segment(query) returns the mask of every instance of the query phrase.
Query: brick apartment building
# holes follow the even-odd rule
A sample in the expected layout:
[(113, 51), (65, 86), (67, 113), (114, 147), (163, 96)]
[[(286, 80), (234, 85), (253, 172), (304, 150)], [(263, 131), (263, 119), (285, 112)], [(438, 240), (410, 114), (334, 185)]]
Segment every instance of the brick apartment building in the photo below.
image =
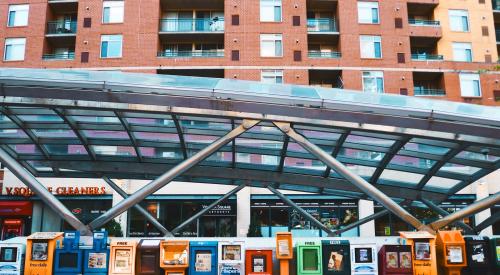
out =
[(0, 66), (47, 68), (78, 68), (219, 77), (312, 85), (417, 96), (431, 96), (450, 100), (498, 106), (500, 98), (500, 76), (497, 71), (498, 49), (495, 29), (500, 19), (500, 0), (386, 0), (382, 1), (360, 0), (337, 1), (331, 0), (138, 0), (2, 0), (0, 6), (0, 32), (2, 62)]

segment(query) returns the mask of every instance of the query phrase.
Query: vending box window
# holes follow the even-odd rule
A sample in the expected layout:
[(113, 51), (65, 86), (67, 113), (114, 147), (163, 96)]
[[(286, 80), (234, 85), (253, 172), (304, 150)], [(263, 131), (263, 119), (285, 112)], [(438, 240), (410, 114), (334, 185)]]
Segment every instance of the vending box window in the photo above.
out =
[(38, 232), (31, 235), (27, 238), (26, 253), (26, 259), (24, 275), (38, 275), (42, 274), (47, 275), (53, 275), (54, 256), (54, 252), (56, 248), (56, 242), (62, 242), (63, 232)]
[(436, 246), (435, 247), (436, 236), (428, 232), (424, 231), (420, 231), (416, 232), (400, 232), (399, 244), (404, 245), (409, 245), (412, 247), (413, 255), (412, 255), (414, 274), (425, 275), (437, 275)]
[(0, 274), (5, 274), (18, 275), (22, 274), (22, 271), (24, 267), (25, 244), (16, 243), (2, 242), (0, 245)]
[(246, 275), (272, 275), (273, 268), (272, 257), (272, 249), (258, 250), (254, 249), (248, 250), (247, 248), (246, 253)]
[(350, 251), (350, 244), (348, 240), (322, 240), (323, 266), (323, 274), (328, 275), (347, 275), (351, 274)]
[(84, 250), (84, 259), (83, 263), (84, 275), (88, 274), (95, 275), (108, 275), (109, 256), (110, 252), (108, 248), (108, 233), (105, 231), (98, 231), (93, 233), (92, 244), (92, 248)]
[(301, 241), (297, 243), (297, 275), (305, 274), (310, 275), (319, 275), (323, 274), (322, 267), (322, 247), (320, 241)]
[(189, 272), (190, 275), (217, 275), (217, 249), (218, 243), (215, 241), (191, 241), (189, 245), (190, 252), (189, 253), (190, 257)]
[(438, 231), (437, 238), (437, 244), (436, 249), (438, 257), (438, 267), (442, 270), (442, 274), (451, 275), (460, 275), (463, 268), (467, 266), (467, 261), (465, 253), (465, 241), (460, 231), (456, 230), (451, 231)]
[(491, 257), (490, 248), (490, 241), (488, 237), (480, 236), (474, 236), (470, 237), (465, 237), (466, 251), (468, 266), (462, 270), (462, 275), (472, 275), (477, 274), (488, 275), (492, 275), (490, 268), (492, 262), (490, 258)]
[(165, 275), (184, 275), (186, 272), (186, 270), (189, 266), (189, 241), (175, 241), (171, 240), (167, 241), (163, 240), (160, 243), (160, 267), (165, 270)]
[(377, 252), (376, 244), (351, 244), (351, 274), (376, 275), (378, 275)]
[(139, 242), (137, 250), (136, 275), (159, 275), (164, 273), (160, 266), (160, 239), (144, 239)]
[(244, 275), (245, 269), (245, 262), (244, 258), (245, 252), (245, 243), (242, 241), (222, 241), (218, 243), (218, 275)]
[(135, 272), (135, 262), (136, 254), (137, 242), (132, 240), (116, 240), (111, 243), (110, 248), (110, 252), (109, 275), (133, 275)]
[(289, 269), (290, 262), (293, 258), (293, 250), (292, 233), (288, 232), (278, 232), (276, 235), (276, 257), (280, 263), (280, 275), (289, 275)]
[(500, 274), (500, 238), (492, 238), (490, 242), (491, 244), (492, 264), (492, 270), (494, 273), (495, 274)]
[(413, 275), (412, 253), (412, 249), (410, 245), (383, 245), (378, 254), (378, 258), (379, 270), (381, 275)]
[(80, 235), (79, 231), (72, 231), (70, 232), (64, 232), (64, 237), (62, 243), (62, 247), (60, 242), (56, 242), (57, 246), (55, 252), (55, 256), (54, 275), (72, 275), (83, 274), (83, 269), (82, 265), (83, 257), (83, 251), (79, 249)]

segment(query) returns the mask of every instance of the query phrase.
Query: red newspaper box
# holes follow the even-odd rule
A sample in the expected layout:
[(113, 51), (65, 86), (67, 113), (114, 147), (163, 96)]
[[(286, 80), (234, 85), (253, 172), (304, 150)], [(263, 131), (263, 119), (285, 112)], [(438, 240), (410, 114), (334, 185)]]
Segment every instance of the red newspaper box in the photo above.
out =
[(272, 250), (253, 250), (249, 249), (251, 250), (246, 250), (246, 275), (272, 275), (273, 270), (272, 255)]
[(412, 251), (412, 247), (409, 245), (383, 245), (379, 252), (378, 257), (379, 271), (381, 275), (412, 275), (413, 273)]

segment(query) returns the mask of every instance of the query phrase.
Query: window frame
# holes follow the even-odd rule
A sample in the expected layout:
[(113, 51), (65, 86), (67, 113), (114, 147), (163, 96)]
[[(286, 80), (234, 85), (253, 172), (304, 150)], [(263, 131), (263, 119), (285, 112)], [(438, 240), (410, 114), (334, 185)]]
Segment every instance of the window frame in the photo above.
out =
[[(357, 13), (358, 21), (357, 19), (358, 24), (380, 24), (380, 7), (379, 2), (371, 1), (357, 1)], [(361, 10), (363, 10), (364, 9), (370, 9), (371, 16), (369, 19), (371, 20), (364, 20), (363, 22), (361, 15)], [(375, 19), (373, 16), (373, 9), (376, 9), (377, 13), (377, 17)], [(373, 20), (376, 19), (376, 22)]]
[[(470, 16), (468, 10), (458, 9), (449, 9), (448, 11), (448, 15), (449, 25), (450, 31), (455, 32), (470, 32)], [(454, 29), (454, 26), (452, 18), (456, 18), (455, 17), (461, 18), (465, 17), (466, 18), (467, 28), (466, 30), (462, 29)], [(463, 26), (461, 23), (461, 27)], [(462, 13), (462, 15), (459, 14)], [(465, 15), (465, 16), (463, 15), (464, 13)]]
[[(5, 38), (4, 42), (4, 46), (3, 61), (7, 62), (20, 61), (24, 61), (25, 59), (26, 51), (26, 47), (27, 39), (24, 37), (8, 37), (10, 38)], [(13, 40), (18, 40), (16, 41), (22, 40), (24, 41), (23, 46), (23, 55), (21, 59), (7, 59), (7, 46), (20, 45), (22, 44), (18, 43), (12, 43), (8, 44), (9, 41), (15, 41)]]
[[(372, 92), (367, 90), (365, 86), (365, 79), (370, 78), (376, 79), (375, 80), (376, 85), (377, 85), (375, 94), (381, 94), (385, 93), (385, 89), (384, 72), (382, 71), (362, 71), (362, 88), (363, 92), (368, 93), (374, 93)], [(381, 79), (382, 86), (380, 92), (379, 91), (378, 83), (378, 79)], [(365, 76), (365, 73), (375, 74), (379, 74), (380, 75), (375, 75)]]
[[(473, 62), (474, 58), (473, 54), (472, 43), (468, 42), (452, 42), (452, 46), (453, 60), (455, 62)], [(468, 60), (457, 60), (457, 56), (455, 53), (456, 50), (459, 50), (470, 51), (470, 59)], [(469, 46), (467, 47), (461, 47), (465, 45)]]
[[(102, 10), (102, 18), (101, 23), (104, 24), (117, 24), (124, 23), (125, 15), (124, 17), (125, 7), (125, 1), (121, 0), (105, 0), (103, 1)], [(113, 21), (109, 20), (107, 23), (105, 20), (105, 11), (107, 7), (109, 10), (109, 18), (107, 19), (111, 19), (111, 10), (114, 8), (120, 8), (121, 10), (121, 21)]]
[[(278, 58), (283, 57), (283, 38), (282, 34), (260, 34), (260, 57), (269, 58)], [(274, 55), (264, 55), (263, 52), (263, 46), (265, 42), (272, 42), (274, 47)], [(280, 55), (276, 55), (276, 41), (280, 41)]]
[[(362, 59), (382, 59), (383, 57), (382, 42), (382, 37), (379, 35), (360, 35), (359, 37), (360, 57)], [(363, 48), (363, 43), (367, 41), (363, 41), (363, 38), (370, 38), (371, 40), (369, 42), (373, 48), (373, 56), (367, 56), (362, 53), (364, 53)], [(380, 56), (377, 56), (376, 43), (379, 43), (379, 48)]]
[[(284, 82), (284, 74), (283, 70), (267, 69), (262, 69), (261, 72), (261, 82), (271, 84), (283, 84)], [(275, 79), (273, 83), (267, 82), (264, 81), (265, 78), (271, 79), (271, 78)], [(281, 82), (276, 82), (277, 77), (278, 78), (281, 78)]]
[[(10, 4), (8, 5), (7, 22), (7, 27), (25, 27), (29, 25), (29, 4)], [(12, 25), (10, 25), (11, 17), (11, 13), (13, 13), (15, 14), (19, 12), (26, 12), (26, 20), (25, 24), (16, 25), (15, 22), (15, 16), (14, 19), (14, 24)]]
[[(99, 55), (101, 59), (120, 58), (124, 57), (123, 56), (123, 34), (103, 34), (101, 35), (100, 48), (100, 55)], [(104, 38), (107, 37), (114, 37), (120, 36), (121, 40), (120, 41), (120, 55), (118, 56), (108, 56), (108, 50), (106, 56), (103, 56), (103, 42), (108, 42), (108, 46), (110, 41), (108, 40), (105, 41)], [(117, 41), (113, 41), (111, 42), (115, 42)]]
[[(259, 0), (259, 18), (260, 22), (282, 22), (283, 20), (283, 5), (282, 0)], [(269, 8), (270, 6), (272, 9), (273, 17), (272, 15), (273, 20), (263, 20), (263, 8), (265, 7)], [(276, 12), (275, 14), (276, 7), (279, 7), (280, 13), (280, 17), (278, 21), (276, 19)]]
[[(482, 97), (482, 92), (480, 74), (474, 73), (460, 73), (459, 75), (460, 93), (461, 97), (467, 97), (478, 98)], [(463, 93), (463, 89), (465, 85), (463, 85), (465, 81), (470, 81), (475, 82), (477, 81), (478, 90), (479, 94), (477, 95), (473, 94), (471, 95), (465, 94)]]

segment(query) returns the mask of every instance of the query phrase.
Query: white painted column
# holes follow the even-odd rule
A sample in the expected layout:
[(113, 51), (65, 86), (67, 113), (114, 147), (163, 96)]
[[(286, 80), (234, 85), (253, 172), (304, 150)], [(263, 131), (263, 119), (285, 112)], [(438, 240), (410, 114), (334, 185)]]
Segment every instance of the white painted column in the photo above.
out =
[[(488, 184), (484, 179), (480, 179), (476, 184), (476, 200), (480, 200), (489, 196)], [(491, 216), (491, 211), (488, 207), (488, 209), (482, 211), (476, 214), (475, 215), (475, 223), (476, 225), (487, 219), (487, 218)], [(480, 234), (488, 236), (492, 236), (493, 234), (493, 230), (491, 225), (480, 232)]]
[[(359, 212), (359, 219), (361, 219), (371, 215), (374, 214), (374, 205), (373, 201), (367, 200), (359, 200), (358, 206)], [(360, 226), (359, 227), (360, 238), (361, 237), (375, 237), (375, 223), (372, 219), (372, 221), (366, 223)]]
[(237, 198), (237, 222), (236, 233), (237, 237), (246, 237), (247, 235), (251, 219), (251, 191), (252, 187), (245, 187), (236, 194)]
[[(123, 236), (127, 236), (128, 226), (127, 219), (127, 215), (128, 211), (126, 211), (116, 217), (115, 220), (116, 221), (120, 224), (123, 235)], [(130, 188), (131, 180), (114, 180), (115, 183), (120, 187), (128, 194), (129, 194), (128, 190), (130, 190)], [(110, 187), (106, 187), (113, 191), (112, 200), (112, 206), (114, 206), (124, 199)]]

